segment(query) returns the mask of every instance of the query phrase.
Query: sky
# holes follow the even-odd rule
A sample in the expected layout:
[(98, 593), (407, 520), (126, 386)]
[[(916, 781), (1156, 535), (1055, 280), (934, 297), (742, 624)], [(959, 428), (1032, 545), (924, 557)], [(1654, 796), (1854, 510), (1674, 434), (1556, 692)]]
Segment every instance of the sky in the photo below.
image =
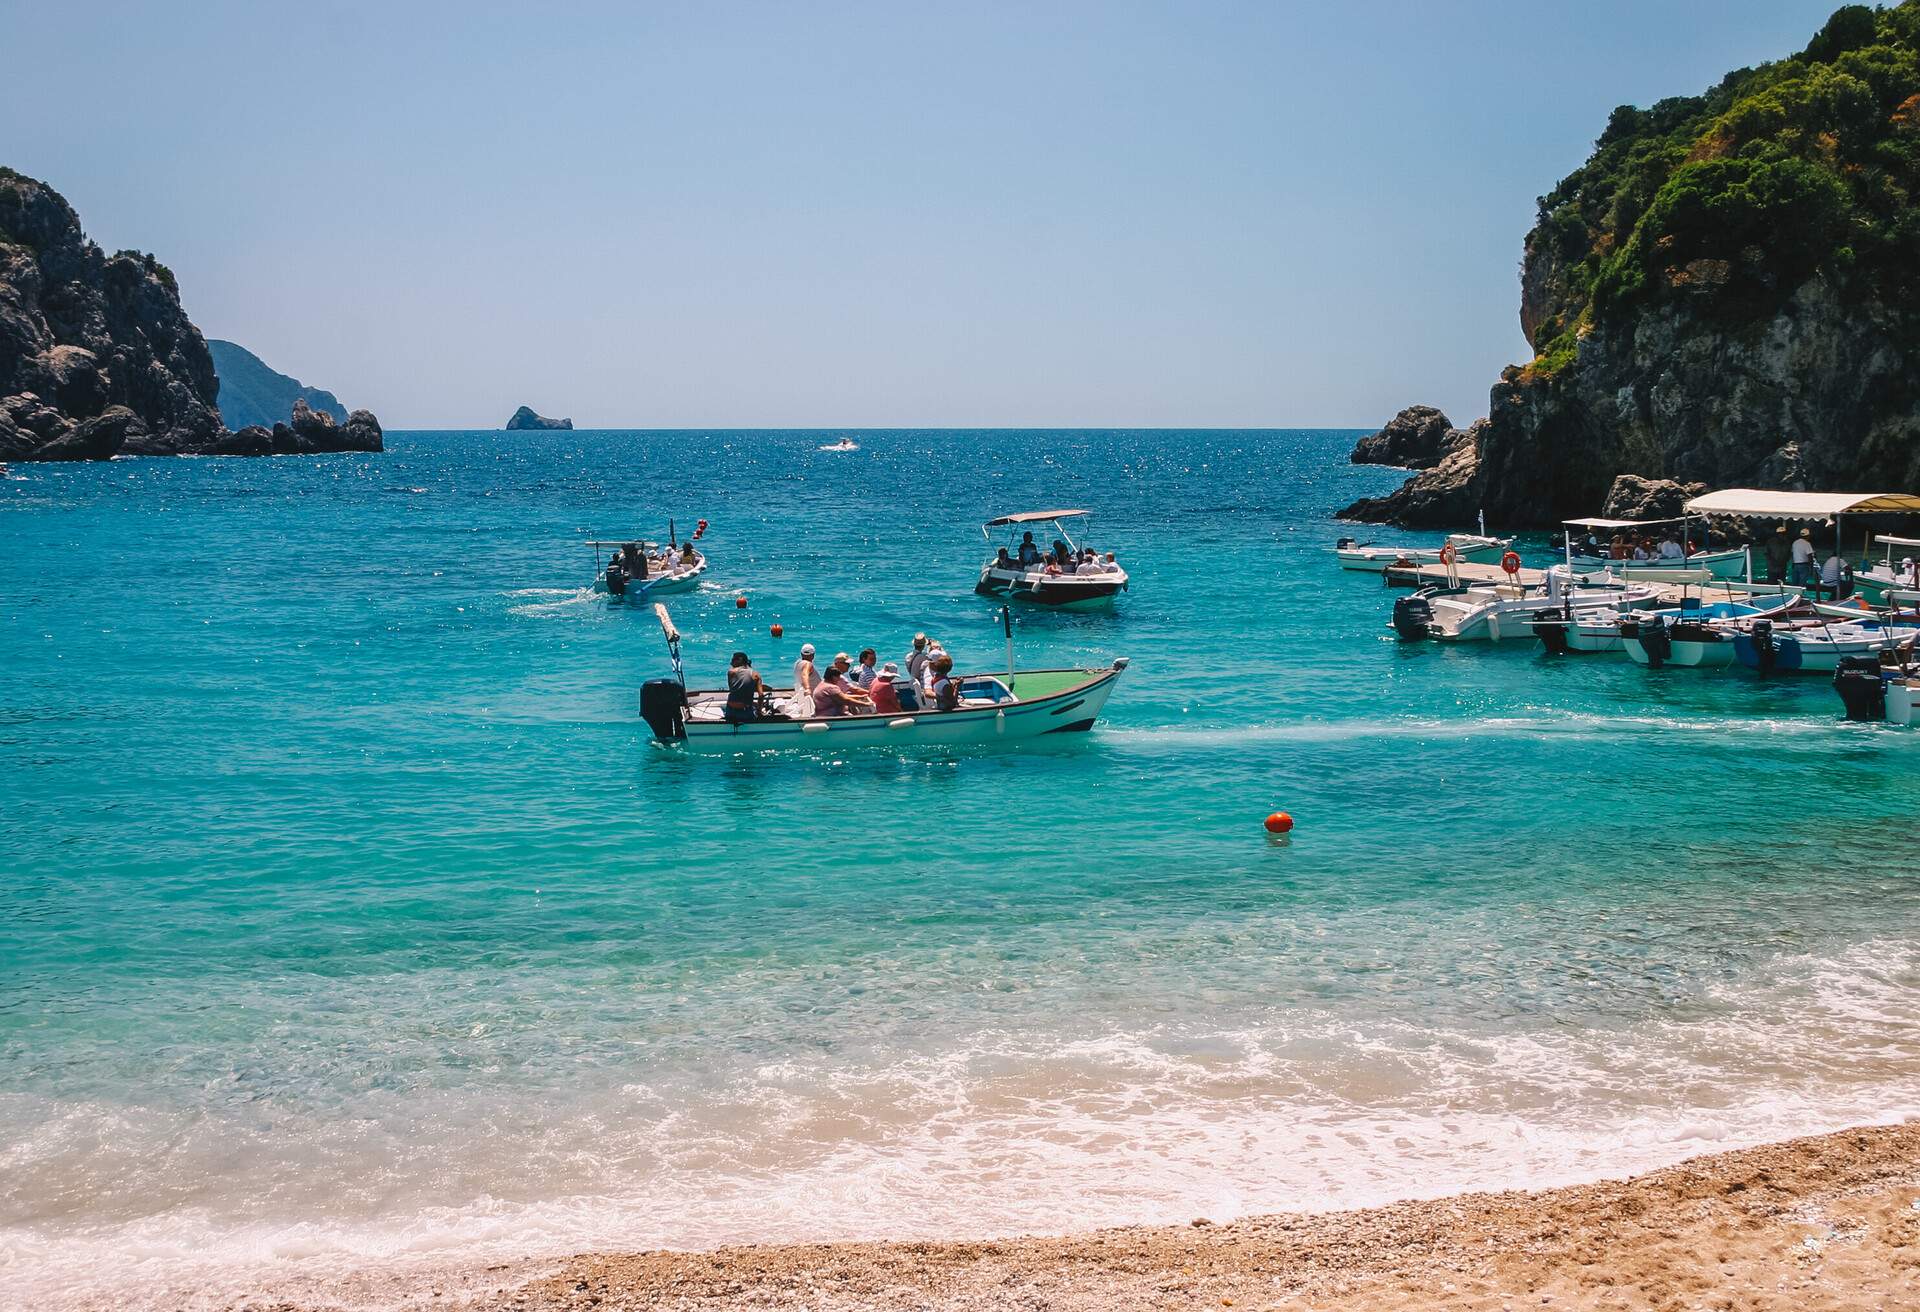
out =
[(193, 322), (398, 428), (497, 427), (521, 403), (585, 427), (1376, 427), (1408, 403), (1438, 404), (1461, 426), (1480, 415), (1501, 367), (1531, 356), (1517, 324), (1519, 256), (1537, 197), (1584, 160), (1613, 106), (1702, 91), (1727, 71), (1799, 50), (1839, 0), (1626, 0), (1620, 3), (1126, 3), (226, 4), (164, 5), (0, 0), (0, 162), (52, 184), (103, 247), (149, 250), (174, 269)]

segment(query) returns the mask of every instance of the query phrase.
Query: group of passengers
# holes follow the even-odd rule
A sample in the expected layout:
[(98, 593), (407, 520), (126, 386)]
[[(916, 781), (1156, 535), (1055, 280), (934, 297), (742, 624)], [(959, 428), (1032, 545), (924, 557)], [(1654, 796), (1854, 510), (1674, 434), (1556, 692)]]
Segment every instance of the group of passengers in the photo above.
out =
[(1120, 569), (1112, 552), (1103, 555), (1089, 548), (1074, 549), (1062, 539), (1056, 539), (1048, 551), (1042, 552), (1034, 540), (1032, 531), (1024, 533), (1016, 555), (1004, 546), (998, 549), (992, 568), (1008, 572), (1039, 570), (1051, 575), (1119, 573)]
[(1684, 542), (1675, 534), (1670, 531), (1657, 540), (1650, 534), (1636, 535), (1616, 533), (1604, 549), (1590, 532), (1582, 546), (1584, 554), (1625, 561), (1682, 560), (1695, 552), (1692, 542)]
[[(857, 660), (842, 651), (823, 667), (817, 662), (814, 644), (804, 643), (793, 668), (793, 715), (798, 718), (830, 718), (959, 709), (961, 681), (953, 676), (953, 660), (938, 641), (918, 633), (903, 661), (879, 663), (875, 648), (861, 648)], [(734, 724), (760, 718), (768, 690), (745, 652), (736, 652), (732, 659), (724, 718)]]
[(690, 540), (676, 551), (673, 547), (661, 548), (657, 554), (650, 554), (641, 542), (628, 542), (615, 551), (606, 568), (605, 577), (608, 591), (616, 596), (623, 594), (629, 582), (644, 582), (654, 575), (671, 573), (677, 568), (691, 568), (698, 560), (695, 548)]

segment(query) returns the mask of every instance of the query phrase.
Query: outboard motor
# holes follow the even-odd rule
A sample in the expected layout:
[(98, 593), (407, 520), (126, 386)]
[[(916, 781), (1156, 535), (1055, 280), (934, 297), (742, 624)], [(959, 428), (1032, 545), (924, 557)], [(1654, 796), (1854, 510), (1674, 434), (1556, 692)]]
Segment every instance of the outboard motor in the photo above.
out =
[(1336, 544), (1336, 549), (1342, 550), (1354, 548), (1357, 544), (1354, 538), (1348, 537), (1341, 537)]
[(1533, 628), (1548, 652), (1557, 655), (1569, 652), (1568, 631), (1569, 615), (1563, 610), (1542, 610), (1533, 614)]
[(1838, 661), (1834, 676), (1834, 686), (1844, 705), (1846, 718), (1855, 721), (1880, 721), (1886, 719), (1886, 684), (1881, 674), (1878, 656), (1845, 656)]
[(1835, 595), (1835, 600), (1844, 600), (1851, 597), (1855, 593), (1853, 569), (1850, 563), (1843, 560), (1839, 579), (1836, 584)]
[(665, 742), (679, 741), (685, 738), (684, 711), (687, 705), (685, 688), (677, 679), (661, 678), (643, 682), (640, 694), (640, 713), (658, 740)]
[(1417, 593), (1395, 599), (1392, 615), (1392, 625), (1402, 639), (1417, 640), (1426, 638), (1429, 634), (1433, 618), (1432, 608), (1427, 598)]
[(627, 588), (628, 575), (618, 559), (609, 562), (604, 573), (607, 590), (610, 596), (623, 597)]
[(1773, 634), (1773, 622), (1766, 619), (1756, 619), (1752, 624), (1749, 636), (1756, 654), (1756, 667), (1762, 675), (1771, 674), (1776, 668), (1778, 657), (1778, 647)]
[(1647, 657), (1647, 663), (1650, 668), (1660, 667), (1670, 658), (1672, 650), (1671, 636), (1664, 617), (1659, 615), (1649, 615), (1638, 623), (1638, 639)]

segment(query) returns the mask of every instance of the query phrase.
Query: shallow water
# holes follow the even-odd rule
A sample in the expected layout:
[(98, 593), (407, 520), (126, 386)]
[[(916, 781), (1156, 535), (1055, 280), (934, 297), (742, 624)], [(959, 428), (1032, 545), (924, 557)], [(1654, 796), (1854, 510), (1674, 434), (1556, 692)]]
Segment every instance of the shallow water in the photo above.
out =
[[(1324, 1206), (1611, 1174), (1692, 1153), (1920, 1111), (1920, 885), (1911, 858), (1920, 737), (1840, 722), (1828, 683), (1544, 656), (1533, 649), (1396, 644), (1381, 627), (1392, 593), (1331, 565), (1332, 510), (1399, 477), (1342, 463), (1352, 433), (861, 433), (859, 453), (818, 452), (836, 433), (396, 433), (386, 455), (28, 467), (0, 491), (0, 1206), (0, 1274), (41, 1305), (112, 1282), (234, 1291), (349, 1264), (776, 1238), (1002, 1233)], [(735, 646), (784, 672), (802, 641), (900, 656), (919, 627), (979, 667), (1003, 660), (997, 612), (970, 591), (988, 515), (1059, 502), (1089, 505), (1135, 581), (1113, 615), (1020, 615), (1023, 665), (1133, 660), (1096, 733), (1011, 754), (920, 752), (690, 761), (651, 746), (634, 713), (637, 684), (666, 670), (657, 626), (586, 592), (594, 561), (579, 542), (711, 521), (709, 584), (671, 603), (695, 682), (715, 683)], [(1275, 807), (1301, 822), (1285, 841), (1259, 827)]]

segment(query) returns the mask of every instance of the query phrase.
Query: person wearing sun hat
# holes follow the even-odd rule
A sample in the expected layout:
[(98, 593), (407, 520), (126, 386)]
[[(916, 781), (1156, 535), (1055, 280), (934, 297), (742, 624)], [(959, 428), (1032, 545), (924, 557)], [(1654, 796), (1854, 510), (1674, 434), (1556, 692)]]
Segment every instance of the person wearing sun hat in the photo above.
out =
[(873, 676), (866, 689), (874, 704), (874, 714), (896, 714), (902, 709), (895, 683), (898, 676), (898, 668), (894, 662), (886, 662)]
[(815, 648), (813, 644), (807, 643), (801, 647), (800, 654), (794, 665), (794, 696), (800, 715), (811, 716), (813, 709), (813, 691), (819, 682), (819, 673), (814, 664)]
[(1798, 537), (1793, 542), (1791, 550), (1792, 568), (1792, 582), (1798, 585), (1813, 585), (1819, 580), (1815, 564), (1816, 556), (1810, 528), (1802, 528)]
[(1791, 544), (1786, 524), (1777, 525), (1775, 532), (1762, 544), (1766, 567), (1766, 582), (1785, 582), (1791, 556), (1790, 552)]

